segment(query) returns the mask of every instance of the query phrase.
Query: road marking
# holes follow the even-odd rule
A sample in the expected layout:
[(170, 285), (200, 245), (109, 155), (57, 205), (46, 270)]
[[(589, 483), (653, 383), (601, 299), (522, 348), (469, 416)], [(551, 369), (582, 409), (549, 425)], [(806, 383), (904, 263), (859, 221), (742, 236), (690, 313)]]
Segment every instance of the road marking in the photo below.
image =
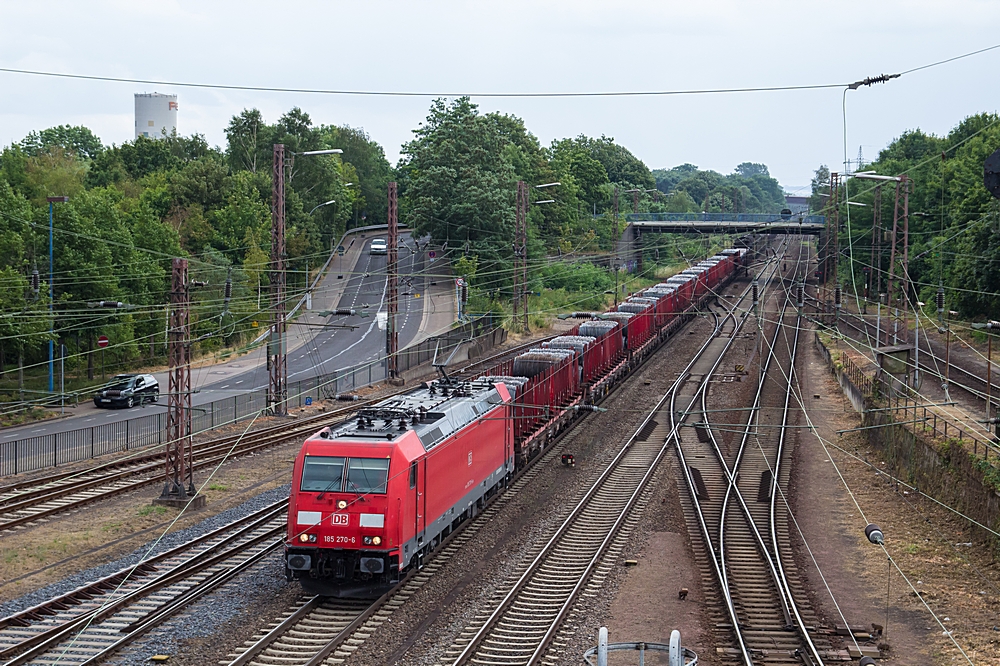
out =
[(94, 420), (94, 418), (88, 418), (90, 419), (85, 419), (85, 422), (89, 422)]
[(30, 431), (33, 433), (41, 432), (42, 429), (37, 429)]
[(234, 383), (237, 384), (243, 383), (244, 380), (240, 380), (236, 382)]
[(225, 389), (229, 387), (230, 385), (226, 384), (228, 385), (225, 385), (219, 388), (221, 389), (219, 390), (224, 389)]

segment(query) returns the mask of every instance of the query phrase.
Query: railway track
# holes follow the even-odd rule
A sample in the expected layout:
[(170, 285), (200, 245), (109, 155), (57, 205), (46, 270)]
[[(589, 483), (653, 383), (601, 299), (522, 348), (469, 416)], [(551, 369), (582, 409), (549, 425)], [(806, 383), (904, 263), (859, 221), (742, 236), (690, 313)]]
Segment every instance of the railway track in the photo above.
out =
[[(687, 494), (682, 496), (682, 506), (705, 587), (721, 589), (721, 609), (715, 610), (716, 645), (734, 645), (720, 650), (725, 659), (746, 665), (801, 663), (818, 666), (828, 661), (847, 661), (850, 655), (832, 645), (829, 630), (821, 629), (794, 562), (789, 535), (788, 511), (783, 507), (790, 476), (790, 443), (787, 434), (795, 418), (794, 370), (798, 347), (801, 318), (794, 311), (788, 291), (791, 281), (775, 293), (777, 304), (776, 320), (761, 362), (756, 389), (744, 425), (737, 427), (735, 450), (727, 454), (717, 437), (718, 425), (713, 426), (707, 384), (692, 382), (677, 393), (671, 415), (681, 415), (671, 423)], [(699, 409), (677, 409), (677, 405), (700, 403)], [(792, 275), (799, 273), (802, 262), (801, 249)], [(762, 342), (766, 337), (763, 326), (760, 331)]]
[[(987, 386), (991, 386), (991, 393), (995, 402), (1000, 397), (1000, 384), (992, 380), (988, 385), (985, 378), (980, 375), (978, 371), (972, 371), (956, 362), (955, 358), (950, 358), (948, 364), (951, 371), (948, 383), (950, 387), (958, 387), (985, 405), (987, 394)], [(876, 334), (878, 328), (863, 316), (842, 308), (839, 323), (858, 334), (857, 340), (864, 342), (867, 347), (869, 340), (874, 341), (877, 347)], [(933, 348), (925, 334), (921, 338), (920, 353), (921, 359), (918, 367), (928, 376), (944, 380), (941, 368), (946, 365), (946, 359), (939, 355), (940, 351)], [(817, 298), (810, 296), (806, 300), (822, 315), (825, 311), (825, 304)], [(956, 381), (954, 373), (962, 377), (961, 381)], [(883, 327), (882, 334), (886, 332)]]
[[(87, 504), (163, 481), (163, 450), (101, 464), (88, 470), (59, 472), (35, 479), (20, 481), (0, 486), (0, 531), (21, 527), (66, 511), (77, 509)], [(254, 453), (285, 442), (302, 439), (333, 420), (349, 418), (356, 410), (402, 391), (402, 389), (370, 399), (355, 401), (332, 411), (265, 428), (242, 435), (233, 435), (194, 444), (195, 469), (211, 468), (223, 461)], [(538, 344), (539, 340), (534, 340), (460, 368), (458, 375), (469, 374)]]
[[(678, 393), (694, 376), (696, 385), (705, 385), (712, 374), (701, 367), (716, 367), (748, 315), (746, 304), (752, 293), (750, 286), (722, 314), (712, 309), (716, 324), (714, 330), (670, 390), (646, 418), (545, 544), (538, 544), (531, 559), (519, 565), (520, 572), (490, 602), (491, 609), (481, 612), (445, 653), (445, 663), (455, 666), (461, 664), (520, 665), (542, 663), (566, 663), (561, 650), (576, 629), (564, 625), (579, 597), (591, 586), (599, 586), (622, 550), (648, 498), (651, 482), (672, 445), (671, 440), (678, 427), (671, 423)], [(772, 261), (771, 278), (779, 265)]]
[(133, 566), (28, 609), (0, 619), (0, 657), (7, 666), (57, 663), (72, 666), (98, 663), (198, 599), (244, 572), (281, 546), (286, 522), (287, 500), (281, 500), (191, 541), (144, 560)]

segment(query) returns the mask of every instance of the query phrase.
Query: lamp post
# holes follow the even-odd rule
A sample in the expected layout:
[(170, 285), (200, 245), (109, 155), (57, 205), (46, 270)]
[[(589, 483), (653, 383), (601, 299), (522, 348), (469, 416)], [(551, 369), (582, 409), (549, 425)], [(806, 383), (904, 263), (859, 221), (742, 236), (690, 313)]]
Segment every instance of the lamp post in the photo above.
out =
[(291, 152), (286, 162), (284, 144), (274, 144), (272, 171), (272, 234), (271, 261), (271, 301), (272, 319), (267, 361), (269, 379), (267, 401), (267, 408), (275, 416), (287, 415), (287, 371), (285, 341), (285, 253), (285, 169), (293, 167), (295, 156), (342, 154), (342, 149), (331, 149)]
[[(528, 205), (533, 204), (553, 203), (554, 199), (531, 202), (528, 195), (528, 187), (524, 181), (517, 181), (515, 233), (513, 248), (515, 262), (513, 304), (513, 316), (515, 323), (518, 316), (518, 306), (520, 305), (524, 333), (528, 332), (527, 270), (526, 248)], [(538, 190), (561, 185), (561, 181), (531, 186)]]
[(48, 390), (51, 394), (54, 390), (54, 288), (53, 284), (54, 278), (54, 270), (53, 231), (53, 211), (54, 203), (60, 202), (63, 203), (70, 201), (68, 196), (53, 196), (46, 199), (49, 205), (49, 297), (50, 301), (49, 305), (50, 317), (50, 338), (48, 344)]

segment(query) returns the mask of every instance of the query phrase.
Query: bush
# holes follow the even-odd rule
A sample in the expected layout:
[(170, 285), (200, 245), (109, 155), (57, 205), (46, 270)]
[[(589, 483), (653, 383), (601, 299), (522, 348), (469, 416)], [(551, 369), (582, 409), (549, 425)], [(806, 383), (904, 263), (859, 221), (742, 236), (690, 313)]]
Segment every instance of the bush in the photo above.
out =
[(606, 270), (589, 263), (578, 263), (574, 264), (556, 263), (543, 267), (540, 272), (542, 286), (547, 289), (562, 289), (573, 292), (594, 292), (601, 293), (612, 287), (612, 279)]

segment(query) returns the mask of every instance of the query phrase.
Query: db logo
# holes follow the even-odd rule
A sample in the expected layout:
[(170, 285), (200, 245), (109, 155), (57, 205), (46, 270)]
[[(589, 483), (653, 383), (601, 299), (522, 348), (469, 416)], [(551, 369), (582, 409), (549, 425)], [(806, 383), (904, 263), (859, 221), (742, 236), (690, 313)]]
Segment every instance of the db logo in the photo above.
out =
[(349, 525), (350, 514), (332, 514), (331, 519), (332, 525), (336, 525), (345, 526)]
[(467, 465), (471, 467), (472, 463), (472, 457), (473, 455), (471, 450), (468, 454), (468, 461)]

